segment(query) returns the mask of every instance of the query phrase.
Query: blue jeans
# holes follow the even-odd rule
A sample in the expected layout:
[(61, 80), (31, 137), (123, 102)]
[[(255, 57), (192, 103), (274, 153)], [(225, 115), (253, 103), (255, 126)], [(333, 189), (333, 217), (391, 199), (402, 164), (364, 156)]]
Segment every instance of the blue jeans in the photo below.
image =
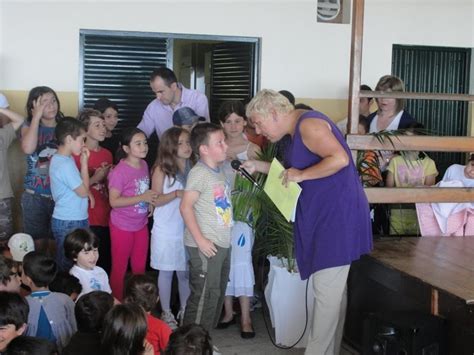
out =
[(34, 240), (43, 239), (52, 239), (51, 224), (51, 218), (54, 208), (54, 202), (52, 198), (45, 197), (38, 194), (32, 194), (25, 191), (22, 196), (21, 201), (23, 224), (23, 232), (31, 235)]
[(71, 221), (69, 220), (59, 220), (52, 217), (51, 224), (53, 234), (56, 244), (56, 261), (58, 265), (59, 270), (67, 272), (73, 265), (73, 261), (69, 260), (65, 257), (64, 246), (64, 241), (67, 235), (74, 230), (80, 228), (88, 228), (89, 226), (88, 220)]

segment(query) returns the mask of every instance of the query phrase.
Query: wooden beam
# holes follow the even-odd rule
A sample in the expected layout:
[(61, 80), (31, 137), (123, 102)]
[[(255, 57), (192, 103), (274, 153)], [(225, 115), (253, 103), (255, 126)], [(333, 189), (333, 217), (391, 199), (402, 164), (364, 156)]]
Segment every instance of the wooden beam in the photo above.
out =
[(362, 56), (363, 34), (364, 10), (364, 0), (353, 0), (352, 17), (351, 47), (350, 60), (349, 96), (348, 119), (348, 133), (358, 133), (359, 111), (359, 94), (361, 82), (361, 66)]
[(433, 136), (403, 136), (405, 135), (390, 136), (391, 143), (386, 137), (383, 144), (378, 141), (377, 138), (372, 135), (347, 135), (346, 140), (351, 150), (391, 150), (408, 151), (412, 150), (417, 151), (429, 151), (452, 152), (474, 152), (474, 137)]
[(474, 202), (474, 188), (447, 188), (425, 187), (421, 187), (419, 188), (364, 188), (367, 197), (370, 203), (385, 203), (389, 204), (398, 203), (417, 203), (440, 202)]
[(360, 97), (379, 98), (419, 99), (432, 100), (437, 100), (460, 101), (474, 101), (474, 95), (460, 94), (423, 93), (401, 92), (370, 91), (362, 90), (359, 94)]

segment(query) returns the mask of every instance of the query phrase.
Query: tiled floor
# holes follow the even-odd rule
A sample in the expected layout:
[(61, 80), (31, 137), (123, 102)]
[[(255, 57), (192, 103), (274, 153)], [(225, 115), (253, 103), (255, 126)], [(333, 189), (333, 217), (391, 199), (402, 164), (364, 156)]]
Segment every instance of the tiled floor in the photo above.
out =
[[(256, 309), (252, 314), (253, 323), (256, 333), (256, 337), (252, 339), (242, 339), (240, 336), (240, 328), (238, 324), (232, 325), (228, 328), (223, 330), (214, 330), (211, 334), (214, 343), (219, 349), (222, 355), (243, 355), (252, 354), (258, 355), (295, 354), (304, 354), (304, 349), (300, 348), (286, 349), (279, 349), (272, 344), (266, 329), (261, 309)], [(358, 355), (359, 353), (344, 343), (340, 355)]]

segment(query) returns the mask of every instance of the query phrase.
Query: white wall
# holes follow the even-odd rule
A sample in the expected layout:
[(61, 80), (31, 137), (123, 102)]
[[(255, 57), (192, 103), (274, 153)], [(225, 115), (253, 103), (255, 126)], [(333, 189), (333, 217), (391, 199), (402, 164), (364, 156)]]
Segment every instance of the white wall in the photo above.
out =
[[(108, 1), (104, 0), (76, 2), (0, 0), (0, 90), (28, 90), (35, 85), (48, 85), (59, 91), (78, 91), (79, 29), (97, 29), (178, 33), (211, 34), (262, 37), (261, 88), (289, 89), (299, 98), (346, 98), (349, 73), (350, 25), (321, 24), (316, 21), (316, 1), (206, 1)], [(391, 71), (391, 44), (408, 44), (474, 47), (474, 2), (470, 0), (431, 1), (425, 0), (366, 0), (363, 68), (362, 81), (374, 87), (379, 77)]]
[(392, 44), (422, 45), (433, 46), (464, 47), (470, 48), (474, 47), (474, 0), (468, 0), (401, 0), (397, 1), (381, 0), (366, 0), (364, 46), (362, 74), (363, 79), (375, 85), (378, 78), (385, 73), (390, 73), (391, 67)]

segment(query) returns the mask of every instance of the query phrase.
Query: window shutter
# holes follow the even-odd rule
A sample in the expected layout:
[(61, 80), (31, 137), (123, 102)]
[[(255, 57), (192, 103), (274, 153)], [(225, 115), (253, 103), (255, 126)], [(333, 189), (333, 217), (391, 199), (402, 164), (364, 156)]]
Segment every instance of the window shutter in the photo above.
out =
[[(404, 81), (406, 91), (411, 92), (465, 94), (469, 93), (469, 81), (470, 49), (423, 46), (394, 45), (392, 57), (392, 73)], [(466, 136), (468, 123), (468, 103), (460, 101), (424, 100), (406, 100), (406, 109), (412, 116), (434, 135), (446, 136)], [(441, 177), (447, 167), (454, 163), (464, 164), (464, 154), (455, 152), (430, 152), (430, 157), (435, 160)]]
[(229, 100), (238, 100), (246, 102), (255, 94), (256, 88), (254, 78), (254, 68), (255, 44), (251, 43), (243, 43), (239, 42), (233, 43), (228, 43), (215, 44), (212, 51), (211, 68), (211, 85), (210, 112), (212, 120), (217, 120), (217, 113), (222, 102)]
[(141, 119), (145, 108), (154, 97), (149, 85), (149, 77), (152, 70), (161, 66), (167, 66), (170, 60), (169, 42), (167, 38), (152, 36), (147, 36), (147, 34), (129, 35), (122, 33), (117, 33), (102, 35), (81, 31), (80, 37), (81, 43), (81, 85), (79, 103), (80, 107), (92, 107), (97, 98), (107, 97), (118, 105), (120, 110), (118, 128), (136, 126)]

